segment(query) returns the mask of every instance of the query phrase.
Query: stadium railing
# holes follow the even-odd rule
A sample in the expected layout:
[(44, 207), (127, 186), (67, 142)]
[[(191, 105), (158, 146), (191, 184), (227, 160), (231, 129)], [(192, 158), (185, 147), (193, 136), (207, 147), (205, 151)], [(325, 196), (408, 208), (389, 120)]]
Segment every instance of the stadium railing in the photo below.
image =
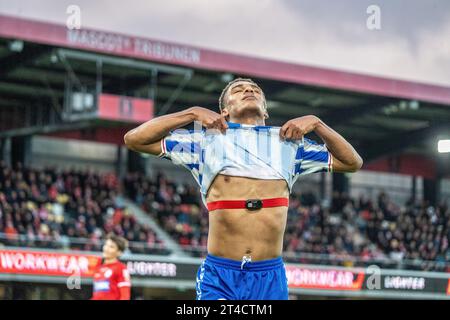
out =
[[(289, 252), (287, 251), (283, 253), (284, 262), (317, 265), (356, 267), (362, 267), (377, 266), (381, 268), (391, 269), (446, 272), (450, 272), (450, 265), (448, 262), (438, 261), (416, 260), (406, 259), (398, 260), (385, 257), (377, 258), (363, 258), (358, 256), (309, 253), (303, 252)], [(59, 239), (41, 239), (38, 237), (29, 237), (26, 235), (11, 235), (0, 233), (0, 244), (7, 247), (42, 248), (84, 251), (102, 251), (103, 240), (99, 239), (74, 238), (63, 236)], [(129, 241), (129, 249), (132, 253), (156, 255), (170, 255), (171, 251), (162, 244)], [(207, 253), (207, 248), (203, 246), (199, 246), (181, 245), (183, 250), (195, 257), (204, 257)]]
[[(447, 272), (450, 270), (450, 266), (449, 262), (405, 259), (400, 260), (392, 259), (387, 257), (373, 258), (365, 258), (357, 256), (345, 255), (323, 254), (300, 252), (285, 251), (283, 254), (283, 258), (285, 262), (298, 263), (316, 265), (344, 266), (349, 267), (368, 267), (374, 265), (383, 268), (406, 270), (435, 271)], [(206, 255), (207, 251), (207, 247), (191, 246), (184, 245), (182, 248), (196, 257), (202, 257)]]
[[(103, 240), (99, 239), (77, 238), (62, 236), (58, 239), (44, 239), (37, 237), (31, 237), (21, 234), (15, 235), (0, 233), (0, 244), (7, 247), (45, 248), (52, 249), (87, 251), (102, 251)], [(142, 242), (129, 241), (128, 245), (129, 249), (132, 253), (143, 254), (166, 255), (170, 254), (170, 250), (167, 249), (164, 244), (157, 243), (153, 244)]]

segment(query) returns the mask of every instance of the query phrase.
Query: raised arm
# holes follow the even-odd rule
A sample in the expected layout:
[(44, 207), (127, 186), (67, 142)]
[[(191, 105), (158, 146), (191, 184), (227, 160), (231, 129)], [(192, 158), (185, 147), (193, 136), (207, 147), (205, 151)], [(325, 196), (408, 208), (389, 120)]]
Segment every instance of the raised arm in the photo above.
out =
[(325, 143), (328, 149), (332, 155), (332, 168), (334, 172), (355, 172), (362, 168), (363, 160), (351, 144), (338, 133), (319, 119), (319, 121), (314, 131)]
[(207, 128), (214, 128), (222, 131), (226, 130), (227, 125), (223, 117), (217, 113), (205, 108), (197, 107), (193, 107), (183, 111), (158, 117), (144, 123), (138, 127), (127, 132), (124, 137), (124, 141), (127, 147), (133, 151), (155, 155), (161, 154), (161, 140), (168, 135), (171, 131), (189, 124), (195, 121), (199, 121)]
[(363, 166), (363, 160), (350, 143), (345, 140), (342, 136), (323, 122), (322, 120), (315, 116), (310, 115), (288, 121), (280, 130), (280, 137), (287, 139), (301, 139), (302, 136), (312, 131), (314, 131), (325, 143), (332, 156), (332, 168), (334, 172), (356, 172)]

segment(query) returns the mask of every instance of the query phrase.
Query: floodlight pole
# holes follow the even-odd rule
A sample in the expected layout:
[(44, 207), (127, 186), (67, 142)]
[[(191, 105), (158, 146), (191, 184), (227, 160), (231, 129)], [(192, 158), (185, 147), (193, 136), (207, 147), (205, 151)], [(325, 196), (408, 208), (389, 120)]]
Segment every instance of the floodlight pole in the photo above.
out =
[(96, 82), (96, 93), (97, 97), (102, 93), (103, 87), (102, 70), (103, 72), (103, 61), (99, 59), (99, 60), (96, 61), (96, 77), (97, 75)]

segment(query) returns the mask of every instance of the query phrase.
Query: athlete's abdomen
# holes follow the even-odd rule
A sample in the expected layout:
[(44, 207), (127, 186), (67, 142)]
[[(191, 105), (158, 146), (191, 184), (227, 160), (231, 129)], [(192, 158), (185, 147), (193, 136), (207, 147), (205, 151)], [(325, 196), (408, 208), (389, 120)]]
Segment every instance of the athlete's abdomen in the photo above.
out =
[[(241, 260), (244, 255), (250, 255), (254, 261), (269, 259), (279, 257), (282, 251), (283, 237), (286, 224), (287, 212), (287, 207), (277, 207), (273, 208), (263, 208), (257, 211), (249, 211), (245, 209), (222, 209), (209, 212), (209, 225), (208, 252), (214, 255), (236, 260)], [(228, 200), (267, 199), (285, 197), (289, 196), (287, 185), (284, 180), (261, 180), (238, 177), (232, 177), (219, 175), (212, 184), (207, 197), (208, 202)]]

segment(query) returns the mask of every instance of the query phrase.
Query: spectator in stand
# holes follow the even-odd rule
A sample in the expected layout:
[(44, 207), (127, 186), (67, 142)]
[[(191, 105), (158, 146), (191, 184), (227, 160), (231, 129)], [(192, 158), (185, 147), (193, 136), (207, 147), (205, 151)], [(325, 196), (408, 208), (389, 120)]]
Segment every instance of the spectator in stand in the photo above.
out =
[[(316, 196), (309, 194), (293, 194), (291, 198), (284, 244), (287, 257), (290, 253), (315, 254), (327, 254), (336, 262), (351, 264), (356, 258), (362, 261), (375, 260), (379, 261), (388, 259), (400, 262), (406, 259), (419, 261), (426, 260), (436, 261), (434, 270), (444, 271), (448, 268), (450, 252), (448, 248), (450, 223), (450, 213), (446, 205), (431, 208), (424, 203), (419, 204), (410, 201), (403, 207), (394, 204), (382, 190), (374, 202), (362, 195), (357, 199), (350, 198), (348, 194), (333, 193), (331, 209), (319, 206)], [(154, 179), (143, 177), (137, 174), (129, 173), (124, 181), (125, 189), (130, 197), (135, 200), (153, 217), (183, 246), (201, 255), (205, 252), (207, 237), (208, 215), (201, 203), (199, 195), (195, 188), (170, 181), (160, 174)], [(428, 267), (421, 264), (420, 268)]]
[[(4, 235), (0, 240), (7, 245), (23, 245), (49, 247), (69, 246), (70, 248), (84, 250), (99, 250), (101, 246), (101, 239), (111, 231), (126, 237), (128, 241), (142, 241), (148, 245), (136, 247), (136, 251), (142, 253), (151, 253), (158, 252), (153, 246), (161, 246), (161, 242), (156, 237), (152, 230), (138, 223), (130, 212), (123, 208), (117, 208), (114, 201), (119, 188), (119, 182), (115, 176), (111, 174), (96, 175), (92, 170), (78, 171), (74, 169), (59, 171), (52, 168), (36, 169), (26, 168), (19, 164), (12, 168), (7, 166), (4, 162), (0, 162), (0, 233)], [(130, 250), (135, 250), (131, 243)]]
[[(392, 202), (386, 192), (381, 191), (377, 198), (373, 200), (363, 196), (353, 199), (347, 194), (333, 193), (331, 208), (321, 206), (315, 196), (309, 193), (300, 193), (291, 195), (284, 245), (287, 258), (298, 254), (293, 261), (330, 263), (330, 260), (311, 260), (304, 254), (326, 254), (337, 264), (353, 264), (355, 259), (368, 262), (375, 260), (379, 261), (388, 259), (401, 263), (407, 260), (417, 264), (418, 269), (442, 271), (450, 271), (450, 212), (447, 202), (433, 208), (424, 202), (410, 200), (401, 207)], [(126, 208), (116, 206), (113, 199), (119, 192), (120, 183), (114, 175), (97, 175), (92, 170), (78, 171), (73, 169), (60, 171), (49, 168), (41, 170), (24, 168), (20, 164), (13, 169), (0, 162), (0, 231), (9, 244), (19, 244), (17, 236), (26, 236), (28, 245), (69, 245), (74, 249), (99, 250), (105, 233), (113, 232), (126, 238), (131, 243), (131, 252), (154, 252), (148, 249), (162, 244), (152, 230), (138, 223)], [(154, 179), (135, 173), (128, 173), (123, 180), (123, 191), (147, 212), (181, 245), (198, 256), (203, 255), (206, 249), (208, 230), (208, 213), (201, 203), (197, 188), (191, 185), (171, 181), (159, 173)], [(73, 239), (84, 238), (89, 240), (87, 244), (76, 244)]]

